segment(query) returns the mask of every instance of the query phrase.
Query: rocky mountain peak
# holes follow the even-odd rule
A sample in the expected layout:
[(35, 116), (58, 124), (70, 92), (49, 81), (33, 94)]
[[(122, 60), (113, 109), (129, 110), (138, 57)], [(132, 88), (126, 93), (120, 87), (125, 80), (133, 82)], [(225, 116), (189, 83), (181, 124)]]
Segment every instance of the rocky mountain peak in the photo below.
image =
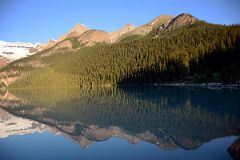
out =
[(183, 23), (192, 23), (198, 21), (198, 19), (191, 15), (187, 13), (183, 13), (179, 15), (172, 20), (177, 21), (181, 21)]
[[(89, 28), (83, 24), (78, 23), (70, 30), (64, 35), (59, 37), (57, 40), (49, 40), (47, 44), (44, 47), (44, 49), (50, 48), (56, 45), (57, 43), (66, 44), (66, 42), (62, 43), (61, 41), (65, 40), (66, 38), (77, 37), (78, 37), (85, 32), (91, 29)], [(69, 41), (68, 44), (69, 46)]]
[(122, 29), (131, 30), (136, 28), (136, 26), (130, 23), (129, 23), (125, 25), (124, 25)]
[(83, 24), (78, 23), (69, 31), (71, 32), (75, 32), (73, 31), (78, 32), (86, 32), (84, 31), (89, 30), (89, 28)]
[[(60, 37), (57, 41), (51, 42), (48, 43), (46, 48), (54, 47), (56, 45), (61, 48), (64, 47), (71, 48), (71, 41), (67, 39), (75, 37), (82, 45), (86, 46), (90, 46), (95, 44), (96, 43), (104, 42), (107, 43), (113, 43), (119, 41), (121, 38), (126, 37), (130, 35), (145, 35), (156, 29), (172, 29), (180, 27), (184, 25), (191, 24), (197, 21), (197, 19), (189, 14), (185, 13), (183, 13), (175, 17), (170, 15), (164, 14), (162, 14), (151, 21), (150, 22), (136, 28), (133, 24), (129, 23), (124, 25), (123, 27), (118, 30), (109, 33), (98, 30), (92, 30), (83, 24), (78, 23), (66, 34)], [(65, 39), (65, 42), (61, 42), (64, 41)]]
[(179, 15), (174, 18), (170, 21), (166, 23), (159, 27), (161, 28), (158, 29), (173, 29), (183, 26), (195, 23), (197, 20), (198, 22), (198, 19), (191, 15), (187, 13), (183, 13)]
[(161, 15), (152, 20), (151, 22), (146, 25), (148, 25), (152, 27), (156, 27), (164, 23), (165, 23), (170, 20), (174, 18), (173, 16), (164, 14), (161, 14)]
[(90, 30), (91, 29), (86, 26), (82, 24), (78, 23), (66, 34), (66, 38), (73, 37), (78, 37), (79, 36), (86, 31)]
[(159, 16), (154, 19), (150, 22), (141, 26), (140, 26), (136, 28), (131, 32), (130, 33), (129, 35), (145, 35), (152, 31), (154, 29), (158, 27), (163, 24), (164, 24), (169, 21), (173, 19), (175, 17), (168, 15), (163, 14)]

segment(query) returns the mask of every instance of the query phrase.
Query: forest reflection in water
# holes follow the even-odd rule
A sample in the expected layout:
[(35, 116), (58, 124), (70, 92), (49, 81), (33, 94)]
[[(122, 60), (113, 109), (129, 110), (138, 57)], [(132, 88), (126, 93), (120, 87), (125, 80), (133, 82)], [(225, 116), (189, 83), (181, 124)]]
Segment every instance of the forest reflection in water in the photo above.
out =
[(238, 107), (240, 100), (240, 92), (227, 90), (214, 90), (186, 87), (171, 87), (141, 86), (125, 86), (117, 88), (112, 87), (106, 88), (90, 88), (74, 89), (70, 88), (58, 89), (47, 89), (15, 90), (11, 93), (15, 95), (2, 96), (1, 105), (4, 110), (18, 117), (23, 117), (51, 127), (54, 131), (52, 132), (58, 132), (80, 144), (83, 147), (88, 147), (92, 142), (104, 141), (113, 136), (118, 136), (128, 140), (131, 143), (136, 144), (142, 140), (156, 145), (165, 150), (171, 150), (179, 148), (189, 150), (194, 149), (205, 143), (217, 138), (238, 135), (238, 129), (240, 126), (240, 113)]

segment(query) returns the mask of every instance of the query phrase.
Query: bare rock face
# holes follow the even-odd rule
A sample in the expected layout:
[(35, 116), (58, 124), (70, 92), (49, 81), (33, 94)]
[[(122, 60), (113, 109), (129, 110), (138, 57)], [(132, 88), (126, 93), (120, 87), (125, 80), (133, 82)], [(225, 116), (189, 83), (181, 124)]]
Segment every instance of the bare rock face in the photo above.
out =
[(228, 149), (229, 154), (236, 160), (240, 160), (240, 138), (234, 141), (234, 142)]
[(107, 32), (100, 30), (90, 30), (88, 31), (87, 31), (82, 34), (78, 37), (78, 41), (85, 46), (91, 46), (97, 43), (103, 43), (101, 42), (110, 43), (110, 36)]
[[(47, 49), (52, 47), (56, 45), (57, 43), (57, 49), (62, 48), (66, 48), (64, 46), (68, 45), (69, 48), (70, 44), (69, 42), (62, 42), (64, 43), (63, 45), (61, 41), (63, 41), (65, 39), (73, 37), (77, 37), (84, 33), (85, 32), (91, 29), (88, 28), (88, 27), (82, 24), (79, 23), (77, 24), (68, 32), (64, 35), (59, 37), (57, 40), (49, 40), (47, 44), (44, 47), (44, 49)], [(56, 51), (56, 48), (54, 48), (55, 49)], [(69, 44), (66, 44), (67, 43)]]
[(72, 44), (70, 40), (67, 40), (63, 41), (57, 44), (54, 48), (54, 50), (62, 49), (67, 48), (72, 48)]
[(66, 38), (74, 37), (78, 37), (79, 36), (85, 32), (91, 29), (89, 29), (89, 28), (82, 24), (78, 23), (77, 25), (66, 34), (66, 37), (63, 36), (58, 39), (58, 41), (60, 41)]
[(114, 32), (109, 33), (111, 41), (111, 42), (115, 42), (123, 35), (132, 31), (136, 28), (133, 24), (126, 24), (124, 27)]
[(198, 19), (189, 14), (183, 13), (181, 14), (169, 21), (163, 24), (158, 28), (161, 29), (166, 29), (171, 30), (169, 29), (174, 29), (187, 25), (195, 23), (197, 20), (198, 22)]
[(53, 47), (57, 42), (57, 40), (52, 39), (48, 41), (47, 44), (46, 44), (42, 47), (45, 49)]
[(129, 34), (134, 35), (134, 34), (141, 35), (145, 35), (152, 31), (154, 29), (163, 24), (164, 24), (170, 20), (174, 19), (173, 18), (173, 16), (165, 15), (161, 15), (159, 16), (150, 22), (135, 29)]
[(10, 63), (10, 60), (4, 57), (0, 57), (0, 68), (4, 67), (5, 66)]

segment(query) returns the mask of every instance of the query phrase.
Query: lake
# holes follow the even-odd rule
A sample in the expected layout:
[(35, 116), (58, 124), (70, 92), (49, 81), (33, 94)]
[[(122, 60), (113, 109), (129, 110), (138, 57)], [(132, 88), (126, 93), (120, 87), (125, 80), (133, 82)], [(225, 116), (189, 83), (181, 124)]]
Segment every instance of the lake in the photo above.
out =
[(80, 159), (93, 160), (97, 159), (106, 160), (130, 159), (142, 160), (149, 159), (153, 160), (162, 159), (173, 160), (177, 159), (212, 160), (232, 160), (226, 149), (239, 137), (240, 117), (240, 90), (223, 89), (217, 90), (202, 88), (185, 87), (149, 86), (123, 86), (115, 88), (114, 87), (102, 88), (87, 88), (75, 89), (71, 88), (19, 90), (14, 90), (10, 92), (2, 92), (0, 98), (0, 160), (48, 160), (52, 159), (65, 160), (75, 160)]

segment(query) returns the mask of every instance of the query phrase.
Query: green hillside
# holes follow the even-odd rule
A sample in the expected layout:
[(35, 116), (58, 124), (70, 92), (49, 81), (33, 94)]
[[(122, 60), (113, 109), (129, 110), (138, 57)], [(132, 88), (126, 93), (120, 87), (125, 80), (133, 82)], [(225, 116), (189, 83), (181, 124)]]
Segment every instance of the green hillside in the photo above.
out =
[[(11, 87), (14, 88), (49, 87), (104, 85), (112, 85), (130, 83), (151, 83), (180, 82), (180, 81), (197, 83), (218, 81), (226, 83), (234, 83), (240, 80), (240, 25), (225, 26), (208, 24), (200, 21), (200, 22), (173, 30), (161, 31), (157, 30), (153, 31), (147, 36), (135, 39), (135, 38), (112, 44), (100, 44), (90, 47), (77, 48), (75, 52), (66, 50), (62, 51), (57, 54), (53, 54), (49, 56), (41, 56), (44, 52), (22, 60), (25, 64), (30, 59), (39, 59), (46, 66), (42, 68), (29, 68), (25, 76), (16, 81)], [(14, 66), (9, 65), (4, 69), (7, 70)], [(21, 70), (21, 65), (18, 69)]]

